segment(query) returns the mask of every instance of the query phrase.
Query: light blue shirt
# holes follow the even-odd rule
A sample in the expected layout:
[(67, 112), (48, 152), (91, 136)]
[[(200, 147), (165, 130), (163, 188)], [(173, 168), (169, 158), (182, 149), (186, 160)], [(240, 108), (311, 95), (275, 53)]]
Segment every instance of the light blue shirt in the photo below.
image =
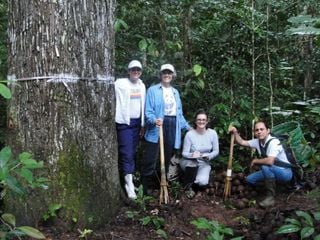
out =
[[(150, 142), (157, 143), (159, 139), (159, 128), (155, 125), (155, 120), (159, 118), (164, 119), (165, 105), (163, 97), (163, 91), (160, 83), (150, 87), (147, 91), (145, 106), (145, 126), (146, 130), (145, 135), (145, 139)], [(175, 149), (179, 149), (181, 145), (181, 130), (189, 130), (190, 128), (189, 124), (188, 124), (183, 115), (182, 105), (179, 93), (177, 89), (172, 88), (176, 103), (176, 128)]]

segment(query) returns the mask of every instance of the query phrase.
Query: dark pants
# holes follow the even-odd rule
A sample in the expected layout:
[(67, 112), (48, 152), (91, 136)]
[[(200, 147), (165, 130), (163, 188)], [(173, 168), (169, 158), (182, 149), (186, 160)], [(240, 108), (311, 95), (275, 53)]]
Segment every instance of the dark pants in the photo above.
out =
[[(156, 174), (158, 169), (159, 163), (158, 159), (159, 151), (159, 141), (156, 143), (145, 141), (144, 146), (143, 158), (141, 165), (141, 176), (150, 176)], [(165, 116), (163, 123), (164, 145), (165, 165), (166, 173), (167, 173), (169, 166), (171, 158), (174, 153), (174, 148), (176, 132), (176, 117), (171, 117)]]
[(139, 137), (141, 126), (141, 120), (140, 118), (138, 119), (130, 119), (130, 125), (124, 124), (116, 124), (118, 143), (119, 164), (120, 168), (120, 172), (124, 175), (129, 174), (133, 174), (135, 170), (135, 157), (136, 151), (139, 141)]

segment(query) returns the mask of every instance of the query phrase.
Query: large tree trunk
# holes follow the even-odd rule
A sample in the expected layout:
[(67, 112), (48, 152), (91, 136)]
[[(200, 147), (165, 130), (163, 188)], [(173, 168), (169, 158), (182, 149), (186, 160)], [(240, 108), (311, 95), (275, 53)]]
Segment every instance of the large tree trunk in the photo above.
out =
[(63, 0), (57, 1), (9, 0), (9, 70), (8, 79), (16, 81), (11, 87), (13, 97), (9, 104), (8, 114), (10, 126), (8, 143), (16, 151), (31, 151), (37, 160), (43, 160), (47, 167), (48, 177), (51, 181), (49, 191), (40, 193), (36, 191), (29, 194), (25, 202), (11, 202), (11, 209), (23, 223), (35, 224), (43, 215), (49, 205), (55, 203), (63, 204), (62, 213), (69, 219), (77, 219), (78, 223), (97, 226), (106, 222), (113, 216), (119, 204), (120, 192), (117, 159), (117, 146), (114, 119), (114, 85), (113, 72), (114, 50), (114, 32), (113, 28), (115, 0)]

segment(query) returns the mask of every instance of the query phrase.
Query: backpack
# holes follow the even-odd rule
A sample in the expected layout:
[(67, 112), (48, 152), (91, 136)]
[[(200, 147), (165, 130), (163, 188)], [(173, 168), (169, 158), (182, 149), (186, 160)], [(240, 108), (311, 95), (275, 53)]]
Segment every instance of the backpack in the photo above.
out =
[(285, 141), (287, 137), (288, 136), (281, 136), (277, 137), (273, 137), (269, 139), (266, 143), (264, 147), (263, 148), (259, 142), (260, 153), (260, 157), (267, 157), (266, 153), (270, 142), (274, 139), (279, 139), (284, 150), (287, 158), (290, 163), (290, 164), (286, 162), (281, 161), (278, 159), (276, 159), (274, 165), (281, 167), (287, 168), (291, 168), (293, 173), (292, 180), (291, 178), (290, 185), (296, 190), (301, 189), (304, 185), (304, 173), (303, 169), (299, 164), (297, 160), (294, 152), (288, 141)]

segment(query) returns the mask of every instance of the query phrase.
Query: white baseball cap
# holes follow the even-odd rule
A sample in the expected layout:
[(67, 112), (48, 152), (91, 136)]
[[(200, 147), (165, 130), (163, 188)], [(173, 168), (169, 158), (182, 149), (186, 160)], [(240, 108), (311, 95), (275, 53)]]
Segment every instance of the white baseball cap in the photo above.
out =
[(165, 70), (168, 70), (174, 73), (175, 71), (174, 66), (170, 64), (165, 64), (161, 66), (160, 70), (161, 72)]
[(128, 69), (130, 69), (136, 67), (142, 69), (142, 63), (141, 65), (140, 61), (136, 60), (132, 60), (128, 65)]

